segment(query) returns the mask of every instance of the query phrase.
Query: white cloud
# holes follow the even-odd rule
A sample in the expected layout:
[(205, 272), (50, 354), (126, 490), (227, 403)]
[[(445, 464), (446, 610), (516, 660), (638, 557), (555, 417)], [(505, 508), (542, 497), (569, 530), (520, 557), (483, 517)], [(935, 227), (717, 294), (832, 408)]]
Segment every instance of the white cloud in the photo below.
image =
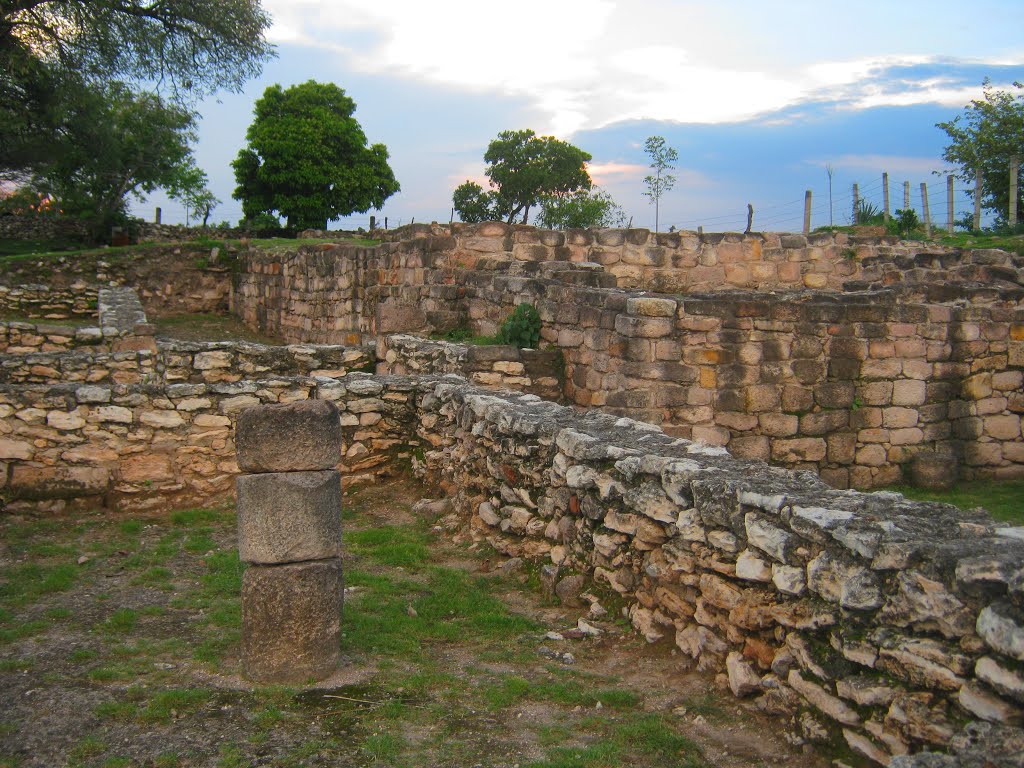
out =
[[(807, 102), (837, 101), (852, 109), (927, 103), (962, 106), (980, 91), (936, 78), (925, 82), (881, 79), (890, 68), (939, 63), (940, 57), (913, 52), (877, 53), (857, 58), (808, 59), (796, 49), (774, 50), (783, 40), (766, 40), (772, 33), (744, 23), (722, 24), (722, 20), (743, 21), (734, 4), (713, 8), (680, 0), (546, 0), (522, 0), (511, 7), (484, 0), (375, 0), (264, 0), (275, 20), (271, 36), (274, 41), (329, 49), (344, 58), (345, 65), (360, 72), (391, 75), (473, 91), (525, 98), (548, 122), (537, 130), (565, 137), (583, 129), (597, 129), (619, 121), (648, 119), (679, 122), (716, 123), (740, 121)], [(804, 33), (810, 41), (818, 33), (810, 27)], [(999, 61), (1015, 60), (1003, 53)]]

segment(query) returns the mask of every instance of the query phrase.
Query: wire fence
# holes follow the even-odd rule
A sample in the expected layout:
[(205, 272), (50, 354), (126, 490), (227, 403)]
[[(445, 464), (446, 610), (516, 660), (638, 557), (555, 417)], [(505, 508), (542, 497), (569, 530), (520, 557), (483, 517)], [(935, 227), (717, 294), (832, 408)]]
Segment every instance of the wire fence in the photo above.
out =
[[(967, 220), (973, 220), (975, 207), (975, 188), (964, 186), (960, 179), (950, 176), (947, 171), (937, 170), (922, 180), (903, 180), (879, 172), (863, 182), (836, 184), (830, 190), (810, 189), (810, 229), (827, 226), (843, 226), (857, 223), (855, 208), (868, 209), (894, 217), (897, 210), (912, 209), (923, 226), (927, 221), (932, 229), (949, 231), (967, 225)], [(803, 196), (789, 201), (761, 206), (751, 200), (754, 211), (751, 229), (757, 231), (778, 231), (799, 232), (804, 229), (807, 199)], [(735, 213), (713, 216), (685, 218), (672, 222), (676, 229), (695, 230), (701, 228), (713, 231), (744, 231), (748, 224), (748, 213), (745, 206), (739, 209)], [(993, 217), (990, 212), (982, 212), (981, 225), (991, 224)], [(887, 184), (889, 197), (888, 208), (885, 200)], [(922, 195), (921, 184), (926, 186), (927, 193)]]

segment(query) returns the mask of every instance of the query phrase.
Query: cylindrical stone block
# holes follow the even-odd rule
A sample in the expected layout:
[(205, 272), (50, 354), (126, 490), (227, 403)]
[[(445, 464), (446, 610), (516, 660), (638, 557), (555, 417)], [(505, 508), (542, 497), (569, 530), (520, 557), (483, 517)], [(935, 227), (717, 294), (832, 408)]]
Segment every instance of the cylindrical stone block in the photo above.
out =
[(341, 458), (342, 433), (338, 410), (334, 402), (323, 400), (307, 400), (292, 403), (256, 406), (241, 411), (237, 417), (235, 438), (238, 465), (242, 472), (257, 473), (324, 470), (336, 468)]
[(266, 565), (328, 559), (340, 557), (342, 540), (340, 515), (341, 505), (341, 480), (339, 471), (331, 470), (243, 475), (236, 478), (238, 522), (238, 543), (240, 559), (248, 563)]
[(340, 626), (343, 589), (341, 560), (334, 559), (275, 566), (249, 566), (244, 573), (242, 591), (242, 659), (244, 676), (253, 681), (280, 684), (302, 684), (312, 680), (321, 680), (333, 673), (340, 661)]

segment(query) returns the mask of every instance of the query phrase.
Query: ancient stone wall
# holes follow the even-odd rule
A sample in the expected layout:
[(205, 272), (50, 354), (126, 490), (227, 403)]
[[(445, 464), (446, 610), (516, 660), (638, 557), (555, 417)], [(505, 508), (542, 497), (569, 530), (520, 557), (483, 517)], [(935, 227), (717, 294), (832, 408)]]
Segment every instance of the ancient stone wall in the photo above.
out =
[[(420, 237), (452, 237), (455, 259), (468, 267), (481, 258), (499, 258), (525, 262), (564, 261), (597, 263), (616, 278), (619, 288), (638, 288), (664, 293), (678, 293), (727, 289), (781, 290), (803, 288), (841, 290), (846, 281), (865, 279), (864, 269), (874, 263), (891, 263), (918, 255), (922, 246), (901, 241), (898, 237), (825, 232), (806, 235), (771, 233), (703, 233), (685, 231), (655, 234), (646, 229), (580, 229), (553, 231), (527, 226), (490, 222), (476, 225), (455, 224), (450, 227), (415, 225), (385, 232), (375, 230), (371, 236), (390, 242), (401, 242)], [(932, 256), (957, 257), (951, 248), (929, 245)]]
[(1021, 752), (1024, 711), (1024, 535), (1021, 528), (1005, 528), (980, 515), (961, 512), (948, 505), (912, 503), (895, 494), (864, 494), (834, 490), (809, 473), (793, 473), (730, 457), (723, 450), (668, 436), (656, 427), (592, 411), (583, 414), (528, 396), (496, 396), (459, 383), (425, 384), (418, 397), (418, 437), (428, 445), (420, 474), (444, 486), (481, 536), (505, 554), (546, 562), (541, 579), (562, 595), (561, 583), (580, 573), (620, 594), (633, 624), (649, 641), (672, 643), (701, 670), (722, 673), (736, 696), (755, 696), (761, 709), (778, 715), (799, 738), (817, 742), (831, 735), (880, 764), (911, 749), (946, 749), (966, 719), (975, 720), (973, 750), (998, 766)]
[[(688, 293), (678, 297), (615, 289), (613, 277), (599, 265), (582, 261), (523, 261), (531, 250), (518, 248), (515, 237), (555, 241), (571, 235), (490, 224), (463, 231), (461, 239), (425, 228), (373, 250), (325, 246), (286, 254), (260, 254), (244, 260), (234, 298), (234, 310), (255, 327), (294, 340), (336, 342), (392, 332), (427, 333), (459, 326), (490, 335), (519, 302), (534, 303), (543, 319), (542, 340), (565, 355), (566, 395), (574, 403), (663, 425), (673, 433), (728, 446), (735, 454), (818, 471), (836, 486), (877, 487), (900, 481), (903, 467), (916, 451), (939, 450), (957, 457), (966, 476), (1018, 476), (1024, 472), (1021, 381), (1024, 376), (1024, 291), (1018, 258), (1002, 252), (892, 254), (896, 245), (857, 245), (875, 255), (835, 261), (835, 265), (855, 264), (850, 292), (829, 291)], [(793, 242), (785, 263), (813, 271), (828, 259)], [(630, 249), (633, 231), (615, 234)], [(540, 242), (535, 248), (569, 248)]]
[(548, 400), (559, 401), (563, 392), (564, 362), (560, 350), (538, 350), (520, 349), (511, 345), (478, 345), (454, 343), (441, 340), (429, 340), (407, 335), (396, 334), (382, 337), (377, 346), (378, 361), (376, 371), (380, 375), (428, 375), (452, 373), (465, 377), (472, 383), (489, 388), (508, 389), (536, 395)]
[[(0, 383), (52, 383), (61, 382), (165, 385), (179, 383), (214, 384), (277, 376), (342, 377), (350, 373), (373, 371), (376, 354), (372, 346), (355, 347), (299, 345), (270, 346), (246, 342), (189, 342), (161, 340), (155, 349), (110, 350), (116, 343), (132, 339), (130, 335), (96, 337), (94, 329), (77, 329), (87, 333), (84, 338), (67, 339), (71, 352), (45, 349), (55, 337), (51, 331), (24, 330), (25, 323), (0, 324), (0, 343), (5, 329), (13, 341), (0, 359)], [(27, 345), (41, 340), (37, 347)]]
[(0, 313), (26, 318), (35, 318), (55, 320), (96, 316), (100, 287), (128, 286), (136, 289), (148, 314), (152, 316), (175, 313), (226, 312), (230, 301), (232, 275), (229, 254), (222, 254), (211, 263), (211, 248), (186, 243), (172, 246), (155, 246), (143, 249), (110, 249), (66, 256), (50, 256), (44, 259), (28, 257), (8, 261), (0, 275)]
[(296, 376), (264, 378), (257, 376), (239, 382), (150, 384), (75, 383), (55, 384), (0, 384), (0, 489), (7, 511), (30, 509), (55, 511), (71, 508), (149, 509), (197, 503), (230, 497), (237, 472), (233, 434), (234, 419), (242, 409), (252, 405), (322, 398), (335, 402), (341, 412), (344, 457), (338, 467), (352, 483), (399, 470), (403, 459), (408, 460), (408, 437), (413, 417), (413, 382), (397, 378), (385, 384), (365, 375), (354, 374), (341, 379)]
[[(97, 326), (73, 326), (54, 323), (29, 323), (13, 321), (0, 321), (0, 354), (21, 355), (40, 352), (45, 353), (64, 352), (83, 349), (95, 352), (110, 352), (113, 345), (120, 339), (127, 337), (133, 333), (101, 328)], [(23, 361), (12, 359), (3, 361), (3, 366), (7, 369), (20, 367)]]

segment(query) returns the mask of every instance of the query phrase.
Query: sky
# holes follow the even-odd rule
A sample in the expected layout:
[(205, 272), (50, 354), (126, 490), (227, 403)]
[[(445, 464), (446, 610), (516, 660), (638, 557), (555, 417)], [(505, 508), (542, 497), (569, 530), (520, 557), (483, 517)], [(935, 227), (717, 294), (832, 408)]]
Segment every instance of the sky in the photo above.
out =
[[(655, 227), (655, 208), (644, 194), (650, 160), (643, 150), (645, 138), (660, 135), (678, 154), (675, 185), (660, 201), (660, 229), (743, 230), (749, 204), (754, 205), (754, 230), (800, 231), (806, 190), (812, 190), (812, 226), (850, 223), (853, 183), (867, 201), (882, 207), (882, 173), (888, 173), (892, 209), (903, 207), (904, 182), (910, 182), (911, 204), (922, 214), (920, 184), (927, 183), (933, 220), (946, 221), (945, 134), (934, 124), (951, 119), (980, 94), (983, 78), (1000, 88), (1024, 79), (1024, 4), (1020, 0), (930, 1), (736, 0), (521, 0), (512, 4), (481, 0), (262, 0), (274, 20), (269, 36), (278, 54), (240, 94), (222, 93), (202, 103), (197, 158), (221, 202), (210, 222), (236, 221), (242, 216), (230, 162), (244, 145), (255, 102), (269, 85), (289, 86), (311, 80), (336, 83), (358, 104), (355, 115), (371, 143), (385, 143), (401, 189), (382, 208), (332, 222), (331, 229), (368, 227), (371, 214), (391, 225), (450, 220), (452, 191), (468, 178), (486, 186), (484, 151), (501, 130), (528, 128), (572, 143), (594, 156), (588, 168), (595, 183), (615, 199), (635, 227)], [(165, 222), (184, 222), (185, 210), (177, 203), (155, 194), (133, 208), (149, 221), (160, 204)], [(966, 188), (956, 181), (956, 216), (973, 208)]]

